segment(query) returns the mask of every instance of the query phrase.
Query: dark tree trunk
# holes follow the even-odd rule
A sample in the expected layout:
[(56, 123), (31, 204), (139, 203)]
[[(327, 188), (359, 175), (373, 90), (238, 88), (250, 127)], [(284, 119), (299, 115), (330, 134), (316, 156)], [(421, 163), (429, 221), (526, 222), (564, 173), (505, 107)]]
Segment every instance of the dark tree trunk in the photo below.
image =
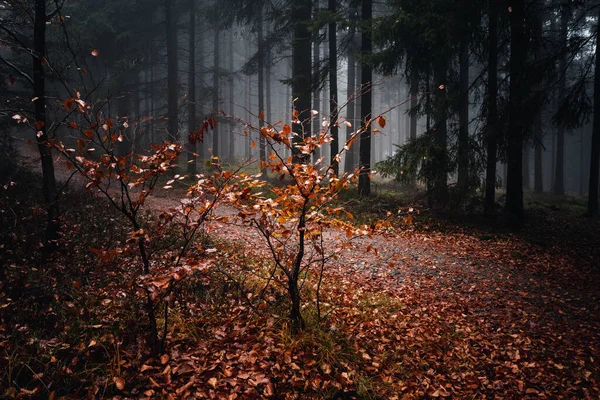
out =
[[(196, 0), (189, 0), (189, 11), (190, 15), (189, 26), (189, 63), (188, 67), (189, 71), (188, 96), (188, 130), (190, 135), (197, 128), (196, 111), (196, 72), (195, 68), (196, 48), (196, 29)], [(187, 174), (193, 179), (197, 172), (196, 163), (196, 145), (191, 143), (190, 140), (186, 140), (187, 162)]]
[[(598, 213), (598, 198), (600, 167), (600, 49), (600, 34), (597, 34), (596, 39), (595, 62), (594, 95), (594, 112), (593, 127), (591, 145), (590, 172), (588, 195), (588, 214), (595, 217)], [(600, 11), (598, 18), (600, 21)]]
[(542, 138), (537, 139), (535, 145), (534, 170), (534, 189), (536, 193), (543, 193), (543, 151)]
[(442, 207), (447, 204), (449, 197), (447, 181), (448, 175), (447, 124), (447, 110), (448, 108), (446, 90), (447, 81), (447, 60), (440, 56), (436, 61), (434, 67), (434, 116), (435, 120), (434, 129), (434, 137), (435, 145), (429, 162), (433, 163), (433, 168), (435, 172), (432, 184), (432, 190), (430, 193), (430, 203), (435, 203)]
[[(217, 25), (214, 30), (214, 41), (213, 54), (214, 58), (213, 69), (213, 85), (212, 108), (213, 116), (217, 116), (219, 112), (219, 86), (220, 73), (219, 75), (220, 62), (219, 43), (220, 29)], [(219, 123), (217, 123), (212, 132), (212, 153), (213, 157), (220, 157), (219, 140)]]
[(40, 154), (43, 180), (43, 194), (47, 209), (47, 219), (45, 237), (46, 250), (53, 251), (57, 248), (56, 240), (58, 239), (60, 210), (59, 205), (59, 194), (57, 188), (51, 147), (48, 141), (45, 88), (45, 74), (44, 69), (46, 50), (46, 5), (45, 0), (35, 0), (33, 51), (32, 57), (33, 63), (33, 97), (36, 99), (34, 103), (35, 121), (40, 128), (36, 131), (38, 150)]
[(338, 117), (338, 107), (337, 66), (337, 36), (335, 19), (336, 11), (336, 0), (328, 0), (328, 6), (332, 19), (329, 25), (328, 40), (329, 38), (329, 65), (330, 73), (329, 77), (330, 83), (330, 110), (331, 121), (330, 125), (331, 129), (332, 141), (330, 144), (331, 154), (331, 163), (334, 175), (339, 175), (339, 163), (337, 158), (339, 151), (339, 130), (337, 121)]
[(410, 88), (410, 95), (411, 99), (410, 108), (410, 139), (417, 139), (417, 126), (418, 118), (417, 114), (418, 100), (418, 90), (419, 86), (417, 77), (413, 77), (411, 81)]
[(361, 97), (361, 122), (363, 131), (360, 137), (360, 169), (358, 188), (360, 196), (369, 196), (371, 193), (370, 177), (371, 169), (371, 127), (370, 120), (372, 116), (372, 67), (365, 60), (372, 52), (372, 36), (371, 32), (372, 16), (372, 0), (362, 0), (362, 10), (361, 17), (363, 25), (361, 51), (362, 60), (361, 65), (361, 86), (364, 93)]
[[(263, 29), (262, 12), (259, 12), (258, 23), (258, 67), (258, 98), (259, 120), (259, 127), (261, 131), (264, 126), (264, 58), (265, 51), (264, 50)], [(266, 140), (262, 133), (259, 133), (259, 146), (260, 168), (265, 177), (267, 172), (266, 163)]]
[(485, 215), (492, 215), (496, 212), (495, 200), (497, 165), (498, 129), (497, 125), (498, 121), (498, 107), (497, 103), (498, 87), (498, 34), (497, 30), (498, 24), (498, 10), (494, 0), (489, 0), (489, 40), (488, 47), (489, 51), (488, 70), (488, 100), (487, 145), (486, 177), (485, 196)]
[[(234, 42), (233, 38), (234, 34), (233, 27), (230, 31), (229, 40), (229, 98), (229, 112), (232, 117), (234, 116), (234, 89), (235, 84), (234, 73)], [(234, 129), (230, 128), (229, 131), (229, 136), (228, 159), (233, 160), (235, 156), (235, 144)], [(267, 91), (267, 103), (269, 102), (269, 89)], [(268, 81), (269, 77), (267, 75), (267, 84), (268, 86)], [(270, 121), (270, 117), (268, 115), (267, 120)], [(267, 104), (267, 109), (270, 107)], [(267, 86), (267, 90), (270, 87)]]
[(525, 30), (524, 0), (514, 0), (512, 7), (512, 12), (510, 13), (511, 37), (510, 83), (509, 124), (507, 135), (507, 183), (505, 212), (515, 218), (519, 219), (523, 217), (523, 177), (522, 172), (524, 121), (525, 115), (523, 115), (525, 90), (526, 84), (524, 77), (526, 57)]
[[(346, 126), (346, 140), (350, 140), (355, 128), (354, 126), (356, 102), (351, 100), (356, 90), (356, 62), (353, 53), (353, 49), (349, 45), (348, 54), (347, 87), (346, 120), (350, 122), (352, 126)], [(346, 155), (344, 168), (345, 172), (353, 171), (356, 166), (355, 152), (353, 151), (355, 146), (353, 146), (348, 150), (346, 151)]]
[[(294, 110), (297, 115), (293, 124), (293, 130), (296, 135), (294, 141), (299, 142), (310, 136), (311, 102), (312, 83), (311, 74), (311, 37), (308, 29), (308, 25), (311, 18), (312, 0), (296, 0), (293, 6), (293, 29), (292, 52), (292, 98), (296, 100), (294, 104)], [(294, 162), (300, 162), (304, 163), (311, 159), (309, 155), (300, 154), (294, 146)]]
[(178, 51), (177, 28), (177, 21), (174, 1), (170, 0), (165, 0), (166, 35), (167, 37), (167, 64), (168, 105), (168, 121), (167, 128), (168, 130), (166, 140), (173, 141), (179, 140), (178, 129)]
[(522, 164), (523, 174), (522, 172), (523, 180), (523, 188), (529, 190), (530, 188), (530, 144), (528, 143), (524, 143), (523, 152), (523, 159)]
[[(561, 107), (565, 100), (567, 67), (567, 60), (568, 36), (567, 27), (569, 16), (569, 11), (568, 4), (561, 4), (560, 29), (560, 43), (562, 54), (560, 55), (558, 72), (560, 76), (558, 87), (558, 106)], [(562, 124), (558, 126), (556, 135), (556, 161), (554, 179), (553, 192), (561, 195), (565, 193), (564, 182), (564, 158), (565, 136), (565, 128)]]
[[(321, 109), (320, 98), (320, 48), (320, 44), (315, 40), (312, 45), (313, 56), (312, 60), (313, 70), (313, 82), (314, 86), (312, 96), (312, 109), (313, 109), (325, 115), (325, 101), (323, 105), (323, 109)], [(312, 134), (318, 137), (321, 130), (320, 122), (320, 118), (316, 117), (312, 119)], [(315, 163), (320, 157), (322, 148), (317, 148), (314, 150), (313, 159)], [(319, 1), (316, 1), (315, 16), (319, 11)], [(317, 36), (320, 34), (317, 31)]]
[(458, 180), (457, 184), (460, 191), (464, 191), (468, 189), (469, 183), (469, 38), (468, 31), (465, 30), (462, 35), (460, 43), (460, 70), (459, 85), (460, 89), (459, 100), (459, 124), (458, 147)]

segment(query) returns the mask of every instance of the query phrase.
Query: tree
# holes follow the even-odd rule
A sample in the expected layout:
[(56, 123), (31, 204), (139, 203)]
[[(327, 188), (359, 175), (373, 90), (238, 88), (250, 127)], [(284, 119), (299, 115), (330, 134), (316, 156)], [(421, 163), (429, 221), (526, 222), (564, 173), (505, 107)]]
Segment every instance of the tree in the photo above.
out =
[(372, 51), (372, 34), (371, 30), (372, 18), (372, 0), (362, 0), (362, 8), (361, 17), (363, 29), (361, 33), (362, 42), (361, 47), (361, 116), (362, 132), (360, 138), (360, 147), (359, 151), (360, 163), (360, 170), (358, 188), (360, 196), (369, 196), (371, 193), (370, 180), (371, 166), (371, 127), (370, 123), (372, 110), (372, 67), (368, 59), (371, 55)]
[(498, 8), (495, 0), (489, 0), (488, 4), (489, 10), (488, 43), (488, 91), (487, 95), (488, 103), (487, 134), (487, 150), (486, 173), (485, 200), (485, 214), (490, 215), (495, 213), (496, 169), (497, 161), (498, 136), (498, 108), (497, 104), (498, 90), (498, 33), (497, 29), (498, 25)]
[(333, 167), (333, 173), (337, 176), (339, 173), (339, 161), (336, 157), (339, 151), (339, 129), (337, 121), (338, 117), (338, 109), (337, 67), (337, 53), (336, 4), (336, 0), (328, 0), (328, 10), (330, 14), (330, 21), (328, 27), (329, 53), (329, 70), (330, 74), (329, 78), (330, 88), (329, 110), (330, 114), (330, 127), (332, 138), (330, 145), (331, 151), (331, 164)]
[[(588, 195), (588, 215), (595, 216), (598, 214), (598, 199), (600, 168), (600, 49), (600, 28), (597, 28), (596, 35), (594, 93), (594, 109), (592, 139), (591, 146), (590, 173)], [(600, 8), (598, 8), (598, 21), (600, 21)]]
[[(189, 76), (188, 91), (188, 131), (190, 134), (195, 131), (197, 127), (196, 110), (196, 44), (195, 46), (196, 40), (196, 0), (189, 0), (189, 55), (188, 72)], [(195, 176), (197, 171), (196, 164), (196, 145), (187, 139), (186, 144), (187, 158), (188, 162), (187, 167), (187, 172), (191, 177)]]
[(179, 140), (178, 127), (178, 49), (177, 26), (177, 12), (175, 9), (175, 1), (171, 0), (165, 0), (166, 37), (167, 39), (167, 58), (168, 70), (167, 74), (168, 92), (168, 111), (167, 115), (168, 119), (167, 128), (168, 129), (167, 136), (170, 140)]
[[(305, 138), (310, 136), (311, 106), (312, 73), (311, 68), (311, 36), (308, 28), (308, 24), (311, 19), (312, 4), (311, 0), (299, 0), (292, 3), (292, 23), (293, 27), (292, 48), (292, 98), (296, 100), (293, 106), (293, 130), (296, 135), (296, 140), (301, 141)], [(293, 149), (295, 162), (305, 162), (307, 157), (301, 153), (294, 147)]]
[(516, 218), (523, 218), (523, 177), (522, 166), (524, 127), (524, 104), (526, 85), (525, 74), (527, 51), (526, 45), (525, 26), (524, 0), (515, 0), (511, 8), (510, 13), (511, 39), (510, 44), (510, 88), (509, 117), (507, 137), (507, 182), (505, 212)]

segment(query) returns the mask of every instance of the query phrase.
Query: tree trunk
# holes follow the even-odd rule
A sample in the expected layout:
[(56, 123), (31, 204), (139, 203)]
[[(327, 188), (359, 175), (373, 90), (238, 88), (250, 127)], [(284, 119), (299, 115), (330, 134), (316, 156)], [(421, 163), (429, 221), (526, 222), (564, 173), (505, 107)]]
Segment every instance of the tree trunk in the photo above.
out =
[(498, 34), (497, 30), (498, 24), (498, 10), (494, 0), (489, 0), (489, 40), (488, 47), (489, 51), (488, 58), (488, 106), (487, 141), (486, 180), (484, 206), (486, 215), (492, 215), (496, 212), (495, 201), (497, 166), (498, 128), (498, 107), (497, 103), (498, 89)]
[(447, 110), (448, 108), (446, 90), (447, 82), (447, 60), (440, 56), (436, 61), (434, 67), (434, 110), (435, 126), (434, 137), (435, 145), (429, 162), (433, 163), (435, 174), (433, 178), (430, 203), (435, 203), (443, 207), (447, 204), (449, 197), (447, 181), (448, 177), (447, 123)]
[[(212, 112), (214, 117), (217, 117), (219, 113), (219, 81), (220, 77), (219, 70), (220, 66), (219, 53), (219, 43), (220, 29), (217, 25), (214, 29), (214, 41), (213, 54), (214, 58), (213, 69), (213, 81)], [(219, 146), (219, 122), (214, 127), (212, 133), (212, 157), (219, 157), (220, 153)]]
[[(588, 214), (595, 217), (598, 213), (598, 194), (599, 186), (600, 164), (600, 49), (600, 33), (597, 33), (596, 39), (595, 60), (594, 96), (594, 108), (593, 127), (591, 144), (590, 175), (588, 193)], [(600, 10), (598, 18), (600, 21)]]
[(460, 191), (463, 192), (467, 190), (469, 185), (469, 34), (465, 28), (460, 41), (460, 70), (459, 85), (460, 89), (459, 100), (459, 124), (458, 147), (458, 180), (457, 184)]
[(371, 32), (372, 16), (372, 0), (362, 0), (362, 10), (361, 17), (363, 25), (361, 51), (361, 86), (364, 93), (361, 97), (361, 122), (363, 131), (360, 137), (360, 169), (358, 188), (360, 196), (369, 196), (371, 193), (370, 179), (371, 167), (371, 127), (370, 120), (372, 116), (372, 66), (364, 60), (372, 54), (372, 36)]
[(177, 28), (177, 22), (175, 6), (173, 0), (165, 0), (166, 35), (167, 37), (167, 64), (168, 105), (168, 121), (167, 128), (168, 130), (166, 140), (173, 141), (179, 140), (178, 129), (178, 51)]
[[(346, 140), (350, 139), (355, 129), (355, 112), (356, 104), (355, 100), (351, 100), (356, 90), (356, 63), (353, 52), (352, 46), (349, 46), (348, 51), (347, 90), (346, 119), (352, 125), (346, 127)], [(354, 144), (350, 149), (346, 151), (344, 170), (346, 172), (350, 172), (354, 170), (356, 166), (356, 162), (354, 148)]]
[[(311, 37), (308, 29), (308, 25), (311, 20), (312, 0), (298, 0), (293, 3), (293, 28), (292, 51), (292, 98), (296, 100), (294, 104), (294, 114), (296, 114), (293, 125), (293, 130), (296, 135), (294, 139), (295, 143), (301, 142), (306, 138), (311, 136), (311, 128), (310, 124), (311, 114), (311, 93), (312, 89), (311, 52)], [(294, 162), (299, 162), (304, 163), (310, 160), (310, 155), (300, 154), (294, 146), (293, 150)]]
[[(312, 95), (312, 109), (313, 109), (324, 115), (325, 113), (325, 101), (321, 110), (320, 97), (320, 57), (320, 45), (316, 40), (312, 43), (313, 59), (312, 57), (313, 72), (313, 81), (314, 87)], [(320, 117), (314, 117), (312, 121), (312, 132), (317, 138), (321, 130), (320, 121)], [(322, 148), (318, 147), (314, 150), (313, 159), (315, 163), (321, 156)], [(316, 1), (315, 16), (319, 11), (319, 1)], [(320, 34), (317, 31), (317, 36)]]
[[(560, 29), (560, 43), (562, 54), (560, 55), (558, 72), (560, 76), (558, 87), (558, 107), (562, 107), (565, 100), (567, 67), (567, 60), (568, 38), (567, 25), (570, 13), (567, 4), (561, 4)], [(564, 158), (565, 136), (565, 126), (562, 124), (557, 127), (556, 150), (556, 160), (553, 190), (555, 194), (563, 195), (565, 193), (564, 182)]]
[[(258, 98), (259, 120), (259, 127), (261, 131), (264, 126), (264, 58), (265, 51), (264, 51), (263, 28), (262, 11), (258, 13), (258, 56)], [(266, 140), (262, 133), (259, 133), (260, 169), (264, 176), (266, 177), (267, 170), (266, 165)]]
[(43, 194), (47, 209), (47, 219), (45, 237), (46, 250), (56, 251), (59, 227), (60, 208), (52, 154), (51, 147), (48, 141), (45, 88), (45, 74), (44, 69), (46, 50), (46, 5), (45, 0), (35, 0), (35, 6), (33, 52), (32, 56), (33, 64), (33, 97), (36, 99), (34, 103), (35, 121), (39, 128), (36, 133), (38, 149), (41, 161), (43, 182)]
[[(196, 79), (195, 62), (196, 54), (195, 49), (196, 29), (196, 0), (189, 0), (189, 11), (190, 15), (189, 26), (189, 61), (188, 106), (188, 129), (190, 135), (197, 129), (196, 110)], [(186, 140), (187, 162), (187, 174), (193, 179), (197, 172), (196, 163), (196, 145), (191, 143), (190, 140)]]
[[(234, 39), (233, 41), (234, 32), (233, 27), (230, 31), (229, 40), (229, 97), (229, 114), (233, 117), (235, 112), (234, 107), (234, 91), (235, 87), (234, 70)], [(229, 136), (228, 159), (233, 160), (235, 156), (235, 142), (234, 131), (233, 127), (229, 129)], [(267, 117), (269, 122), (271, 117)], [(268, 90), (267, 93), (268, 96)]]
[(522, 164), (523, 174), (522, 172), (523, 180), (523, 188), (529, 190), (530, 188), (530, 144), (526, 142), (523, 148), (523, 159)]
[(536, 193), (543, 193), (543, 151), (542, 138), (537, 139), (535, 144), (534, 171), (534, 189)]
[(509, 124), (507, 135), (507, 184), (505, 212), (515, 218), (519, 219), (523, 217), (523, 185), (522, 164), (524, 123), (523, 119), (524, 95), (526, 84), (524, 77), (526, 56), (524, 21), (524, 0), (514, 0), (510, 15), (511, 37), (510, 79)]
[(338, 107), (337, 66), (337, 37), (335, 17), (337, 11), (336, 8), (336, 0), (328, 0), (328, 7), (332, 19), (329, 25), (329, 30), (328, 35), (329, 43), (330, 95), (330, 112), (331, 120), (330, 125), (332, 140), (330, 144), (331, 158), (331, 163), (335, 177), (339, 174), (339, 163), (337, 158), (339, 151), (339, 130), (337, 121), (338, 117)]

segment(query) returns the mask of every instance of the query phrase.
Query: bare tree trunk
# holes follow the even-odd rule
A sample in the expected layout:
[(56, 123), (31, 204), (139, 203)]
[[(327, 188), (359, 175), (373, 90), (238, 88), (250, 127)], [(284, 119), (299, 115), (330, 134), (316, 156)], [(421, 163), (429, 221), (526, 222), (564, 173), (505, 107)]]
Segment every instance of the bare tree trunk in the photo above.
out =
[[(234, 89), (235, 84), (234, 73), (234, 42), (233, 38), (234, 34), (233, 27), (230, 31), (229, 40), (229, 95), (229, 112), (231, 116), (234, 116), (235, 111), (234, 108)], [(235, 142), (234, 131), (233, 126), (229, 131), (229, 136), (228, 159), (233, 160), (235, 156)]]
[(52, 153), (47, 134), (47, 126), (45, 82), (45, 75), (44, 68), (46, 52), (46, 5), (45, 0), (35, 0), (34, 33), (32, 61), (33, 59), (33, 96), (35, 100), (34, 105), (35, 119), (37, 131), (37, 144), (41, 160), (43, 183), (43, 194), (47, 209), (47, 219), (45, 237), (46, 250), (53, 251), (57, 248), (56, 240), (58, 240), (60, 209)]
[(458, 180), (457, 184), (460, 191), (465, 191), (469, 185), (469, 35), (467, 29), (462, 35), (460, 42), (460, 70), (459, 85), (460, 89), (459, 108), (459, 124), (458, 147)]
[[(213, 54), (214, 58), (213, 69), (213, 84), (212, 111), (215, 118), (218, 114), (219, 110), (219, 74), (220, 63), (219, 54), (219, 45), (220, 27), (216, 26), (214, 29), (214, 41)], [(215, 157), (219, 157), (220, 153), (219, 146), (219, 124), (216, 124), (212, 132), (212, 155)]]
[[(560, 76), (558, 87), (558, 104), (560, 108), (565, 101), (567, 66), (568, 33), (567, 25), (570, 12), (567, 4), (561, 4), (560, 23), (560, 43), (562, 54), (560, 55), (558, 72)], [(558, 126), (556, 135), (556, 160), (553, 190), (555, 194), (563, 195), (565, 193), (564, 182), (564, 166), (565, 128), (562, 124)]]
[(430, 195), (430, 204), (436, 203), (442, 207), (447, 204), (449, 197), (447, 180), (448, 180), (447, 120), (447, 110), (448, 108), (446, 90), (447, 81), (447, 60), (440, 58), (436, 60), (434, 67), (434, 107), (435, 129), (434, 136), (435, 146), (429, 161), (434, 164), (435, 176), (433, 177), (432, 188)]
[(178, 51), (177, 28), (177, 20), (174, 2), (171, 0), (165, 0), (166, 35), (167, 37), (167, 59), (168, 69), (167, 73), (168, 95), (168, 130), (166, 140), (175, 141), (179, 140), (178, 129)]
[(534, 171), (535, 169), (534, 176), (534, 189), (536, 193), (543, 193), (543, 152), (542, 137), (536, 140), (535, 144)]
[(512, 12), (510, 13), (511, 29), (510, 91), (509, 114), (509, 125), (507, 135), (507, 184), (505, 212), (519, 220), (523, 215), (523, 173), (522, 169), (523, 153), (523, 140), (524, 128), (523, 124), (524, 94), (526, 82), (524, 76), (527, 52), (525, 44), (524, 0), (515, 0), (512, 6)]
[[(312, 109), (313, 109), (324, 115), (325, 113), (324, 107), (325, 101), (321, 110), (320, 97), (321, 93), (320, 88), (320, 45), (316, 40), (312, 44), (313, 56), (312, 60), (313, 70), (313, 82), (314, 86), (312, 96)], [(320, 122), (320, 118), (314, 116), (312, 123), (312, 133), (317, 136), (318, 136), (321, 130)], [(313, 159), (315, 163), (321, 156), (321, 148), (317, 148), (314, 150)], [(317, 1), (314, 12), (316, 15), (319, 11), (319, 1)], [(317, 31), (317, 37), (319, 34)]]
[[(196, 0), (189, 0), (189, 42), (188, 79), (188, 131), (190, 135), (197, 129), (196, 110), (196, 69), (195, 71), (196, 56)], [(197, 171), (196, 164), (196, 145), (192, 143), (184, 138), (187, 155), (187, 173), (192, 178), (196, 175)]]
[(333, 172), (336, 177), (339, 173), (339, 164), (337, 158), (339, 150), (339, 130), (337, 122), (338, 116), (338, 107), (337, 66), (337, 36), (335, 19), (336, 11), (336, 0), (328, 0), (328, 7), (332, 19), (329, 25), (329, 38), (329, 49), (330, 91), (330, 130), (332, 137), (332, 142), (330, 143), (331, 159), (331, 163), (333, 168)]
[[(372, 116), (372, 67), (367, 63), (363, 62), (361, 66), (361, 86), (364, 93), (361, 97), (361, 120), (363, 131), (360, 137), (360, 169), (358, 188), (360, 196), (370, 196), (371, 192), (370, 178), (371, 168), (371, 127), (370, 120)], [(363, 60), (369, 56), (372, 52), (371, 23), (372, 25), (372, 0), (362, 0), (362, 8), (361, 19), (363, 23), (364, 30), (362, 34), (361, 52)]]
[[(594, 109), (593, 126), (591, 146), (590, 169), (590, 174), (588, 194), (588, 214), (595, 217), (598, 213), (598, 198), (600, 167), (600, 49), (600, 34), (597, 34), (596, 39), (595, 62), (594, 95)], [(600, 10), (598, 18), (600, 21)]]
[(488, 118), (486, 176), (485, 199), (485, 215), (493, 215), (495, 212), (495, 196), (496, 186), (497, 164), (498, 130), (498, 107), (497, 103), (498, 81), (498, 34), (497, 30), (498, 24), (498, 10), (494, 0), (489, 0), (489, 41), (488, 46), (489, 50), (488, 71)]
[[(265, 51), (264, 47), (263, 28), (262, 11), (258, 13), (258, 56), (258, 97), (259, 119), (259, 127), (261, 131), (265, 124), (264, 121), (264, 85), (264, 59)], [(260, 132), (259, 137), (259, 145), (260, 169), (265, 177), (267, 173), (266, 162), (267, 161), (266, 154), (266, 139)]]
[[(310, 136), (311, 100), (312, 81), (311, 76), (311, 38), (307, 23), (311, 20), (312, 0), (298, 0), (293, 3), (293, 29), (292, 52), (292, 98), (296, 99), (294, 106), (295, 112), (297, 116), (293, 125), (293, 131), (296, 133), (295, 142), (299, 142)], [(305, 162), (309, 160), (309, 156), (300, 154), (294, 147), (294, 162)]]

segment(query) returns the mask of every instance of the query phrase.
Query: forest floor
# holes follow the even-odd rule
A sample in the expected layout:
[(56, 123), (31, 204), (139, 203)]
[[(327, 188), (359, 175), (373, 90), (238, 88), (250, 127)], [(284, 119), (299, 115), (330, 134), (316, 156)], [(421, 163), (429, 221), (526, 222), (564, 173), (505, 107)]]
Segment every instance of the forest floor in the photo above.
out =
[[(285, 296), (277, 287), (261, 292), (260, 274), (268, 272), (269, 251), (257, 232), (244, 226), (224, 223), (213, 225), (203, 245), (214, 253), (213, 267), (187, 280), (173, 303), (166, 352), (150, 359), (144, 350), (141, 317), (125, 284), (132, 277), (127, 254), (115, 262), (101, 263), (88, 249), (126, 239), (130, 233), (107, 203), (77, 188), (70, 189), (63, 200), (65, 236), (60, 253), (49, 258), (39, 248), (43, 215), (34, 172), (19, 170), (1, 192), (0, 262), (3, 266), (0, 302), (0, 396), (11, 397), (222, 398), (531, 398), (600, 399), (600, 314), (599, 221), (578, 216), (579, 209), (571, 203), (544, 199), (529, 202), (528, 219), (521, 231), (514, 233), (477, 217), (438, 216), (424, 212), (407, 224), (402, 218), (392, 218), (392, 229), (354, 239), (339, 257), (325, 265), (320, 320), (314, 303), (305, 304), (306, 331), (292, 335), (287, 322)], [(370, 206), (350, 201), (341, 202), (364, 221), (385, 216), (399, 205), (380, 196)], [(180, 205), (176, 195), (163, 193), (149, 199), (148, 207), (157, 212)], [(59, 178), (67, 178), (69, 173), (59, 168)], [(231, 212), (223, 206), (218, 213)]]

